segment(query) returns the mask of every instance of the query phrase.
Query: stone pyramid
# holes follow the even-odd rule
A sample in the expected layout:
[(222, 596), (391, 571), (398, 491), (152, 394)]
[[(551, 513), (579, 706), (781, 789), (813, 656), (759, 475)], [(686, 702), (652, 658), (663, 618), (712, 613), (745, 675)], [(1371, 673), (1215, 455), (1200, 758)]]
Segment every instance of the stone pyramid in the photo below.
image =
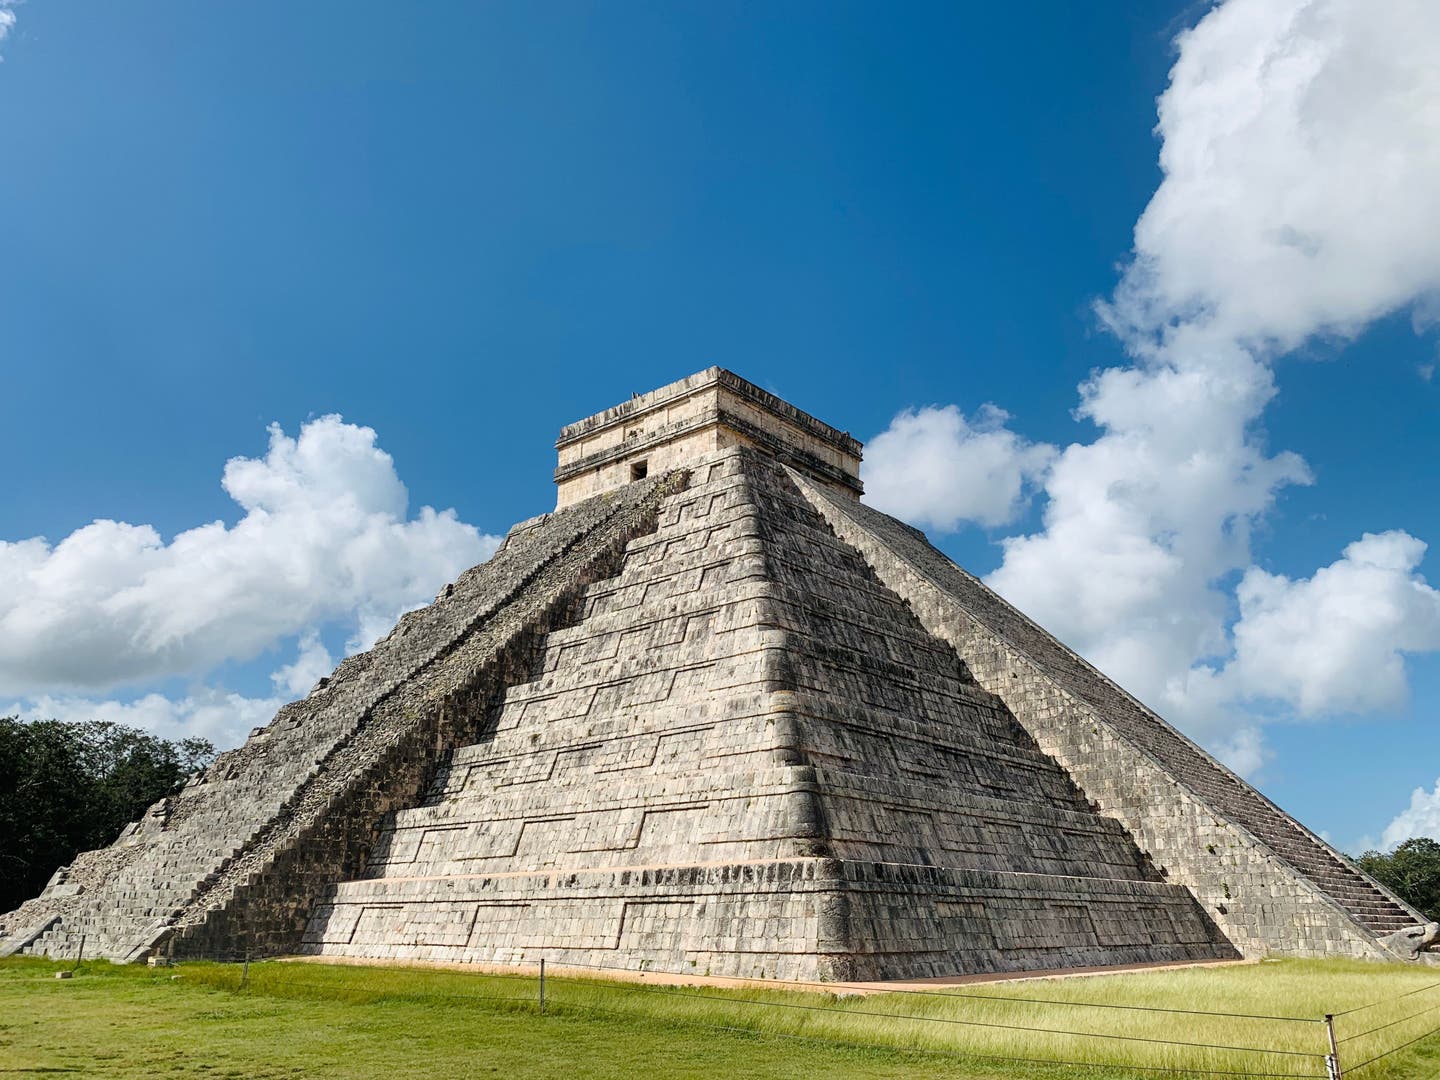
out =
[(1304, 828), (939, 553), (916, 531), (860, 503), (859, 443), (725, 370), (713, 368), (562, 430), (557, 510), (514, 527), (500, 551), (279, 715), (101, 851), (83, 854), (35, 899), (0, 920), (0, 950), (72, 956), (78, 948), (116, 958), (277, 954), (571, 964), (779, 978), (880, 979), (1277, 954), (1393, 957), (1382, 938), (1424, 921)]

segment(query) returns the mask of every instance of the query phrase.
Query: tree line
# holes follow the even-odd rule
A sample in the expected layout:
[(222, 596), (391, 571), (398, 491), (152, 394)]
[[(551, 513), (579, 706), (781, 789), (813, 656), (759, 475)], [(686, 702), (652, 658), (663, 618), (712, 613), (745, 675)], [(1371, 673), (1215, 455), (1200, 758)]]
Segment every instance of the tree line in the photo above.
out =
[(204, 739), (193, 738), (171, 741), (122, 724), (103, 722), (23, 721), (0, 717), (0, 912), (9, 911), (40, 892), (56, 869), (69, 863), (77, 853), (111, 844), (126, 825), (140, 817), (151, 804), (173, 792), (216, 755), (214, 746)]
[(1433, 921), (1440, 921), (1440, 843), (1425, 836), (1404, 841), (1389, 853), (1373, 850), (1367, 851), (1355, 860), (1362, 870)]

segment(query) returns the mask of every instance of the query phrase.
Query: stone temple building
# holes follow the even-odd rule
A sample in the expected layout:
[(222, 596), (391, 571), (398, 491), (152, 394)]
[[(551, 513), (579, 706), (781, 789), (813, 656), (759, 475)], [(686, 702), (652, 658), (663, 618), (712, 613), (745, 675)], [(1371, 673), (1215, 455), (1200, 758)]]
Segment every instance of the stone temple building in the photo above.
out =
[(1264, 955), (1396, 957), (1385, 939), (1425, 921), (1312, 833), (897, 520), (861, 502), (859, 442), (727, 371), (715, 367), (561, 429), (555, 511), (515, 525), (498, 551), (274, 718), (131, 826), (110, 847), (81, 855), (35, 899), (0, 919), (0, 951), (113, 957), (308, 954), (425, 960), (552, 963), (775, 978), (868, 980)]

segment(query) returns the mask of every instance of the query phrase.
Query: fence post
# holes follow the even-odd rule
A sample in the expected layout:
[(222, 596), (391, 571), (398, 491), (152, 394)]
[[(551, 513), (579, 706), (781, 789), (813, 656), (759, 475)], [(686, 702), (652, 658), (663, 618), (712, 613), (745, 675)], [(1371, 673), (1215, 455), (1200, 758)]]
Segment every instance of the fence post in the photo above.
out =
[(1339, 1059), (1338, 1048), (1333, 1025), (1333, 1014), (1325, 1014), (1324, 1021), (1328, 1039), (1329, 1051), (1325, 1058), (1328, 1080), (1342, 1080), (1343, 1075)]
[(546, 1011), (545, 986), (546, 960), (542, 957), (540, 961), (539, 984), (539, 1004), (540, 1012), (543, 1016)]

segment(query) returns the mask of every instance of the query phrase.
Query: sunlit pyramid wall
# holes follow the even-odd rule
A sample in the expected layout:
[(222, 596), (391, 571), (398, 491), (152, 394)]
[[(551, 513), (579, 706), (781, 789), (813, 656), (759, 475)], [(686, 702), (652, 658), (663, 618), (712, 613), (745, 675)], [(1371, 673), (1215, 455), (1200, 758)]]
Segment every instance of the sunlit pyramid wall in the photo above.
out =
[(0, 951), (73, 955), (78, 948), (116, 958), (292, 954), (425, 960), (553, 963), (777, 978), (880, 979), (1277, 954), (1394, 958), (1381, 938), (1424, 921), (1329, 847), (928, 544), (923, 535), (861, 503), (860, 443), (727, 371), (715, 367), (562, 429), (555, 511), (514, 526), (501, 550), (334, 674), (104, 848), (60, 871), (42, 896), (0, 919)]

